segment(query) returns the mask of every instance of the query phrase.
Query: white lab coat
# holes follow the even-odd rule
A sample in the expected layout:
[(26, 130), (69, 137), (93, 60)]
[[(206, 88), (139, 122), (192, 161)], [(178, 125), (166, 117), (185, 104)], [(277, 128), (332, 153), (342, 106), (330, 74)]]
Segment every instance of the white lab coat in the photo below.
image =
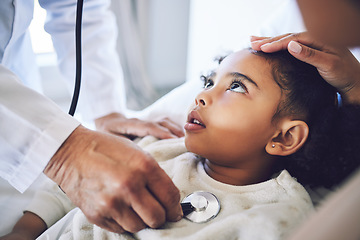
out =
[[(12, 31), (7, 44), (4, 48), (0, 69), (0, 175), (21, 192), (27, 189), (36, 178), (43, 170), (51, 157), (70, 134), (80, 123), (59, 109), (52, 101), (22, 85), (24, 84), (33, 88), (40, 87), (36, 81), (38, 77), (36, 72), (34, 55), (31, 49), (29, 34), (27, 30), (32, 18), (34, 4), (33, 0), (12, 0), (14, 8)], [(122, 73), (115, 47), (117, 34), (114, 17), (108, 10), (109, 0), (85, 0), (84, 4), (82, 37), (83, 41), (83, 69), (82, 86), (79, 102), (79, 109), (86, 119), (94, 119), (112, 112), (120, 112), (124, 110), (125, 97), (122, 79)], [(75, 77), (75, 54), (74, 39), (76, 0), (39, 0), (40, 5), (47, 10), (47, 21), (45, 27), (46, 31), (50, 33), (57, 53), (61, 71), (72, 87)], [(18, 80), (6, 67), (19, 76)], [(1, 34), (5, 33), (0, 29)]]

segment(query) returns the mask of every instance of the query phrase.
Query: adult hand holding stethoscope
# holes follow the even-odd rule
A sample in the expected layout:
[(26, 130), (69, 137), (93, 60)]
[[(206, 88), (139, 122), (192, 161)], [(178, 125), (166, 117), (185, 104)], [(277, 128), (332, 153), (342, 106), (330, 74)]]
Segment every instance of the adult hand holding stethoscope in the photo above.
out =
[(182, 212), (180, 205), (180, 196), (179, 192), (168, 176), (158, 165), (154, 159), (144, 152), (128, 139), (89, 130), (80, 125), (70, 136), (63, 145), (53, 157), (43, 172), (58, 184), (68, 196), (84, 213), (90, 222), (111, 231), (121, 233), (125, 231), (136, 232), (148, 226), (153, 228), (161, 226), (166, 221), (172, 221), (181, 220)]

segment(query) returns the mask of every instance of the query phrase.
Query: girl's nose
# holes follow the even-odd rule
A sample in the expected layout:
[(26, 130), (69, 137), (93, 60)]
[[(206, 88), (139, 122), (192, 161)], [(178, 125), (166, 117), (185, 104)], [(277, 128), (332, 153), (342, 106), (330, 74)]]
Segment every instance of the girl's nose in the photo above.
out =
[(201, 106), (204, 107), (210, 104), (211, 102), (211, 98), (207, 92), (203, 91), (204, 92), (199, 93), (197, 97), (195, 99), (195, 103), (197, 106)]
[(196, 105), (200, 105), (205, 106), (206, 105), (205, 100), (201, 99), (197, 99), (196, 97), (195, 101)]

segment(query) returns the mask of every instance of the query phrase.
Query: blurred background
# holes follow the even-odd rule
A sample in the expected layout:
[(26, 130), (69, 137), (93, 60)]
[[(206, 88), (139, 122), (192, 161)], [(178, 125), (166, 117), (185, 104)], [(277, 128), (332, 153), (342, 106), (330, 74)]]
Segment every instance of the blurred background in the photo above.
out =
[[(255, 35), (271, 36), (289, 32), (296, 32), (304, 30), (302, 20), (294, 0), (167, 0), (112, 0), (111, 9), (116, 17), (119, 29), (118, 42), (118, 51), (123, 69), (126, 86), (128, 108), (134, 110), (141, 110), (171, 90), (189, 81), (199, 81), (200, 74), (209, 71), (214, 65), (213, 59), (217, 56), (249, 46), (249, 36)], [(43, 29), (46, 13), (35, 0), (36, 5), (33, 22), (30, 29), (33, 46), (37, 56), (37, 61), (43, 81), (44, 92), (66, 111), (70, 103), (70, 94), (73, 92), (66, 88), (59, 71), (56, 66), (56, 56), (53, 49), (50, 36)]]

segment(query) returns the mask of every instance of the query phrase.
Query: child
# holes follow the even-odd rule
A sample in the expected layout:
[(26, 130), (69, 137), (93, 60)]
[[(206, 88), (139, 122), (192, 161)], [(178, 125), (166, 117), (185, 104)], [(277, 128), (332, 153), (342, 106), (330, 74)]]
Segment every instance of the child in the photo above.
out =
[[(328, 186), (342, 181), (358, 164), (357, 158), (342, 158), (331, 143), (338, 137), (333, 129), (339, 127), (339, 112), (336, 102), (336, 90), (325, 82), (318, 74), (316, 69), (295, 59), (286, 52), (267, 54), (250, 50), (244, 50), (232, 54), (223, 59), (218, 69), (205, 79), (205, 88), (196, 98), (185, 126), (186, 134), (185, 138), (186, 152), (181, 139), (157, 141), (145, 138), (138, 143), (155, 157), (180, 190), (183, 198), (195, 191), (202, 190), (212, 192), (220, 201), (221, 209), (217, 217), (204, 224), (197, 224), (184, 219), (175, 223), (167, 223), (160, 229), (146, 229), (134, 234), (127, 233), (120, 235), (103, 230), (89, 223), (81, 211), (76, 212), (70, 224), (68, 224), (59, 239), (135, 239), (284, 239), (313, 209), (310, 197), (302, 186), (290, 176), (289, 172), (303, 184), (315, 186)], [(324, 159), (326, 152), (333, 152)], [(40, 219), (35, 214), (30, 217)]]

